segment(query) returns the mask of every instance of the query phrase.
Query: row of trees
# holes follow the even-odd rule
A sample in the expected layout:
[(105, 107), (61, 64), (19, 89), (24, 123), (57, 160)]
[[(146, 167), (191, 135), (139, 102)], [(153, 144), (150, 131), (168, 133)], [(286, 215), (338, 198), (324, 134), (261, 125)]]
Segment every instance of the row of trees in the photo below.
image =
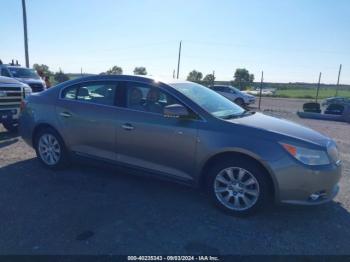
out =
[(61, 69), (57, 72), (52, 72), (47, 65), (43, 64), (34, 64), (33, 67), (39, 74), (40, 76), (45, 77), (53, 78), (55, 82), (60, 83), (69, 80), (69, 78)]
[[(117, 66), (114, 66), (105, 72), (100, 73), (100, 74), (115, 75), (119, 75), (123, 74), (123, 69), (121, 67)], [(147, 75), (147, 71), (145, 67), (135, 67), (135, 69), (133, 71), (134, 75)]]
[[(57, 83), (61, 83), (65, 81), (69, 80), (69, 76), (62, 71), (61, 69), (57, 72), (52, 72), (47, 65), (43, 64), (34, 64), (33, 67), (39, 74), (40, 76), (44, 77), (48, 77), (52, 79)], [(105, 74), (110, 75), (118, 75), (123, 74), (123, 69), (118, 66), (114, 66), (105, 72), (100, 73), (101, 75)], [(135, 75), (147, 75), (147, 71), (145, 67), (135, 67), (134, 71), (133, 71)]]
[[(235, 72), (233, 78), (232, 84), (242, 90), (246, 89), (252, 85), (254, 81), (254, 75), (249, 73), (248, 69), (242, 68), (238, 68)], [(206, 74), (204, 77), (202, 72), (196, 70), (192, 70), (187, 76), (187, 80), (190, 81), (203, 84), (207, 86), (214, 85), (216, 79), (214, 73), (210, 74)], [(107, 74), (111, 75), (113, 74), (118, 75), (123, 74), (122, 68), (118, 66), (114, 66), (107, 71), (100, 74)], [(135, 67), (134, 71), (133, 71), (135, 75), (147, 75), (147, 71), (145, 67)]]
[[(246, 69), (242, 68), (238, 68), (235, 72), (233, 78), (232, 84), (239, 88), (239, 89), (244, 90), (251, 86), (253, 84), (254, 80), (254, 75), (249, 73), (250, 72)], [(215, 75), (213, 74), (207, 74), (203, 79), (203, 75), (200, 71), (193, 70), (187, 75), (187, 80), (190, 81), (203, 84), (207, 86), (213, 85), (215, 81)]]
[(203, 84), (209, 86), (213, 85), (215, 81), (215, 75), (213, 74), (207, 74), (203, 79), (203, 75), (201, 72), (194, 70), (193, 70), (188, 74), (187, 79), (189, 81), (190, 81)]
[[(232, 84), (239, 88), (239, 89), (244, 90), (251, 86), (254, 80), (254, 75), (249, 73), (247, 69), (242, 68), (238, 68), (235, 72), (233, 78)], [(47, 65), (43, 64), (34, 64), (33, 67), (42, 76), (46, 76), (50, 78), (53, 78), (55, 82), (60, 83), (69, 80), (69, 76), (62, 71), (61, 69), (57, 72), (52, 72)], [(187, 80), (190, 81), (203, 84), (207, 86), (213, 85), (215, 81), (215, 74), (206, 74), (203, 78), (203, 73), (197, 70), (193, 70), (187, 75)], [(119, 75), (123, 74), (123, 69), (118, 66), (114, 66), (107, 71), (100, 74), (115, 75)], [(147, 71), (145, 67), (136, 67), (132, 72), (136, 75), (147, 75)]]

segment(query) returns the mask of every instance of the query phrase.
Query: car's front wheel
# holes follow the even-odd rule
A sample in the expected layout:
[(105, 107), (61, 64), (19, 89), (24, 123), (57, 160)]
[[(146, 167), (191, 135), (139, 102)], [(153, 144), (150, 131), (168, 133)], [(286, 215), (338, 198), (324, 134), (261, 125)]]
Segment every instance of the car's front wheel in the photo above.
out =
[(50, 168), (55, 169), (60, 169), (65, 167), (69, 164), (69, 159), (68, 154), (63, 141), (59, 134), (55, 130), (51, 128), (45, 128), (38, 132), (35, 139), (35, 148), (37, 156), (44, 165)]
[(221, 161), (214, 165), (209, 172), (207, 179), (207, 189), (210, 197), (219, 208), (233, 215), (247, 215), (253, 213), (262, 208), (268, 203), (269, 193), (268, 180), (267, 182), (266, 173), (254, 161), (250, 161), (243, 158), (242, 159), (226, 160)]

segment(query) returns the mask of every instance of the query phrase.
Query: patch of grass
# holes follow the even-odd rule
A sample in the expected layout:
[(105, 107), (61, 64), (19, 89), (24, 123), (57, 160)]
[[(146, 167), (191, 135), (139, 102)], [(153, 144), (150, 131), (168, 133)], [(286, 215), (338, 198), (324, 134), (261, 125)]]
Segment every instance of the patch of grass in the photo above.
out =
[[(275, 95), (276, 97), (295, 98), (299, 98), (314, 99), (316, 96), (316, 89), (285, 89), (283, 90), (277, 90)], [(320, 89), (318, 98), (322, 99), (335, 96), (335, 90), (333, 89)], [(338, 92), (338, 96), (346, 97), (350, 97), (350, 90), (339, 90)]]

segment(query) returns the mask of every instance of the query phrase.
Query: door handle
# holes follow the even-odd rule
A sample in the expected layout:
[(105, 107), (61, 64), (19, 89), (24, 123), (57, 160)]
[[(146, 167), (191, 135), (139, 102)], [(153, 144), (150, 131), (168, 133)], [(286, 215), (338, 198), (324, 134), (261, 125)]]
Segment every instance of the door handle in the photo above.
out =
[(73, 115), (70, 113), (66, 112), (62, 112), (61, 111), (60, 116), (67, 118), (71, 117)]
[(126, 130), (130, 131), (134, 129), (134, 125), (133, 127), (132, 125), (127, 123), (128, 124), (123, 124), (122, 127), (125, 131)]

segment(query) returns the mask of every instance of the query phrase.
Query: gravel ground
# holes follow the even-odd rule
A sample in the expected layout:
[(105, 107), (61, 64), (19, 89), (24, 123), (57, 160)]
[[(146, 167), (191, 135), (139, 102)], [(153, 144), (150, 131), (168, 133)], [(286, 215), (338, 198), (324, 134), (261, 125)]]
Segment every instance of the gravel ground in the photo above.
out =
[[(349, 183), (350, 171), (350, 124), (342, 123), (300, 119), (292, 113), (301, 101), (288, 102), (288, 110), (267, 113), (290, 119), (311, 127), (333, 138), (338, 142), (344, 164), (344, 172), (340, 183), (341, 191), (334, 201), (325, 205), (314, 207), (283, 206), (274, 208), (252, 217), (242, 219), (225, 215), (212, 206), (200, 191), (166, 182), (130, 175), (126, 170), (77, 165), (65, 171), (55, 172), (43, 168), (35, 158), (34, 152), (20, 138), (10, 135), (0, 128), (0, 254), (138, 254), (142, 255), (169, 254), (350, 254), (350, 187)], [(263, 108), (268, 109), (268, 102), (274, 105), (276, 101), (265, 99)]]

